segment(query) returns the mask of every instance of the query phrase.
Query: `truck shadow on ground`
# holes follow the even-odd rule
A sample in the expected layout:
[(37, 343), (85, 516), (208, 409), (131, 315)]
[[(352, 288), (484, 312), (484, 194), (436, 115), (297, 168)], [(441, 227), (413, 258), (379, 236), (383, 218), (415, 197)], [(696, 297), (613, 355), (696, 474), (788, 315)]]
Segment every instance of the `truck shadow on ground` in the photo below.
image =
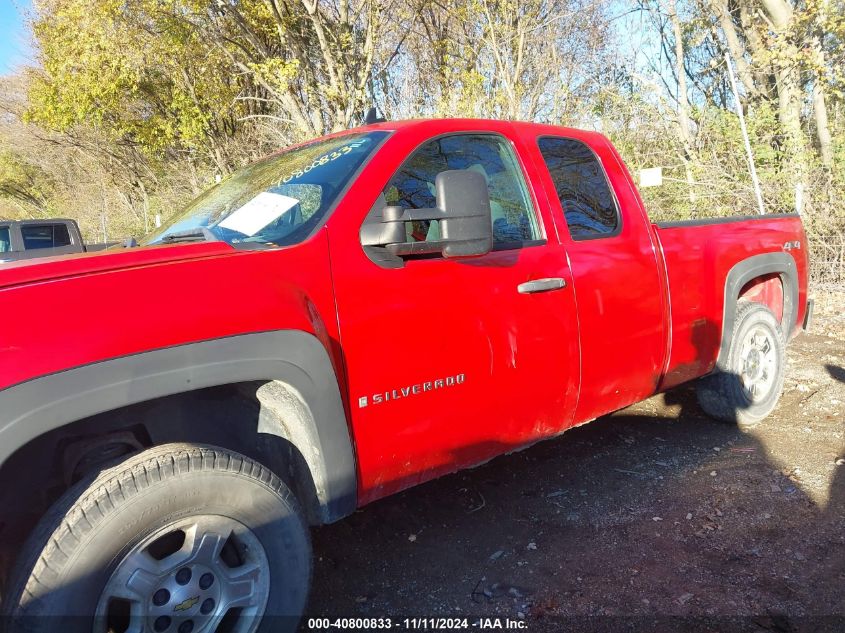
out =
[[(577, 626), (581, 630), (616, 631), (639, 623), (642, 630), (768, 630), (841, 630), (845, 608), (841, 590), (845, 577), (842, 467), (837, 470), (826, 506), (815, 503), (785, 465), (768, 455), (764, 433), (742, 433), (737, 427), (711, 420), (697, 407), (693, 387), (684, 387), (477, 468), (440, 479), (373, 504), (340, 523), (314, 531), (315, 567), (312, 595), (307, 616), (525, 616), (532, 630)], [(776, 411), (771, 424), (793, 424), (789, 417)], [(805, 617), (838, 614), (840, 619)]]
[[(845, 514), (845, 447), (841, 447), (836, 464), (840, 467), (836, 471), (831, 483), (830, 492), (830, 499), (828, 507), (829, 511), (832, 515), (841, 515)], [(834, 380), (845, 383), (845, 368), (829, 364), (824, 367)]]

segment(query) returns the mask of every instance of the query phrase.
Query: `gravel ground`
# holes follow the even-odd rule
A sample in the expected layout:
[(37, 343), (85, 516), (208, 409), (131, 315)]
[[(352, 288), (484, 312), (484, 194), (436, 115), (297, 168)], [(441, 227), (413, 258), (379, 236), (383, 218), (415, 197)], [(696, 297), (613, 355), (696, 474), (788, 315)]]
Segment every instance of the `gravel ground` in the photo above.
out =
[(775, 414), (750, 433), (708, 419), (696, 405), (693, 389), (687, 386), (661, 395), (516, 454), (501, 457), (481, 467), (438, 480), (368, 506), (342, 522), (314, 531), (314, 583), (307, 617), (468, 616), (471, 625), (478, 617), (502, 617), (536, 630), (792, 631), (845, 631), (845, 293), (827, 293), (817, 299), (817, 334), (803, 335), (790, 344), (786, 388)]
[(815, 333), (845, 340), (845, 288), (827, 287), (822, 287), (810, 293), (816, 300), (814, 325), (811, 329)]

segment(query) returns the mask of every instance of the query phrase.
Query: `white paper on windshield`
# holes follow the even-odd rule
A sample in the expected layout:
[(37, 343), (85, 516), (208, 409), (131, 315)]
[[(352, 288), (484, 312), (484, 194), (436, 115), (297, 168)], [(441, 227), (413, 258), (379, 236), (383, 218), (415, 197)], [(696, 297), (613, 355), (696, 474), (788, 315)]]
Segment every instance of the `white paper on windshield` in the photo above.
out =
[(269, 192), (262, 192), (225, 218), (218, 226), (239, 232), (249, 236), (252, 236), (298, 204), (299, 200), (285, 195)]

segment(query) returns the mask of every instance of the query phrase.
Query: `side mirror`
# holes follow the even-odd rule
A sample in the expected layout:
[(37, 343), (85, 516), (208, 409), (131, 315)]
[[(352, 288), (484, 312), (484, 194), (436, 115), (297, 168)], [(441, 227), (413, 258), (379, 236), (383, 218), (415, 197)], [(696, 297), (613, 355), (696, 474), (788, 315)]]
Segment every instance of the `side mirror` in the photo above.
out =
[[(391, 254), (398, 257), (439, 253), (446, 258), (476, 256), (488, 253), (492, 250), (493, 236), (489, 194), (485, 177), (480, 173), (469, 170), (450, 170), (439, 173), (436, 178), (435, 187), (437, 208), (431, 209), (405, 209), (395, 206), (383, 207), (381, 221), (363, 225), (361, 232), (362, 245), (367, 246), (382, 246)], [(439, 222), (441, 239), (406, 243), (406, 222), (423, 220)]]

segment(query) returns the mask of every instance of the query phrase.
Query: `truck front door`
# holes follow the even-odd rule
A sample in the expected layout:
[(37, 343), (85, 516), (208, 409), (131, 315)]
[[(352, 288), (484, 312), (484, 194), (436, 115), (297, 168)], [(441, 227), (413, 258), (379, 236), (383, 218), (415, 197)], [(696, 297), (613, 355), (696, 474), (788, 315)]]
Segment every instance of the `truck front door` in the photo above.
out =
[[(333, 275), (361, 483), (362, 503), (468, 465), (474, 464), (565, 429), (573, 413), (579, 381), (576, 313), (566, 255), (553, 237), (547, 239), (536, 196), (527, 182), (515, 146), (506, 134), (458, 133), (414, 141), (407, 132), (390, 141), (368, 167), (364, 178), (378, 184), (370, 190), (382, 192), (375, 203), (414, 208), (433, 208), (435, 175), (449, 169), (472, 169), (486, 176), (490, 193), (495, 246), (493, 252), (477, 258), (455, 259), (428, 256), (390, 264), (362, 247), (357, 236), (365, 216), (359, 214), (354, 222), (329, 223)], [(437, 223), (418, 222), (407, 224), (407, 241), (435, 239), (439, 236)]]

